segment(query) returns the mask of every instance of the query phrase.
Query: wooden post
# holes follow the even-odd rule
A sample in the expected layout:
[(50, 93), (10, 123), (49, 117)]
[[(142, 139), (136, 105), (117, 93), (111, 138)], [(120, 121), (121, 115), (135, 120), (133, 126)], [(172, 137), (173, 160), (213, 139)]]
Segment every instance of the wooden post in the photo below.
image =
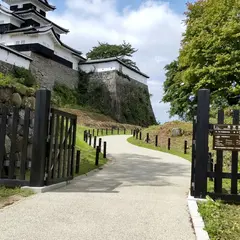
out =
[(101, 153), (102, 140), (102, 138), (99, 138), (99, 145), (100, 151)]
[[(217, 150), (216, 153), (216, 160), (215, 169), (216, 177), (214, 179), (214, 191), (217, 193), (222, 193), (222, 177), (221, 175), (223, 167), (223, 151), (221, 150)], [(218, 124), (224, 124), (224, 112), (223, 110), (219, 110), (218, 113)]]
[(137, 140), (139, 136), (139, 132), (137, 131), (136, 131), (136, 138)]
[(103, 129), (101, 129), (101, 134), (103, 137)]
[(198, 91), (198, 99), (197, 116), (197, 120), (196, 143), (196, 155), (195, 188), (195, 194), (194, 192), (195, 197), (201, 198), (205, 198), (206, 197), (207, 189), (207, 179), (208, 145), (209, 123), (209, 113), (210, 95), (210, 91), (206, 89), (202, 89)]
[(50, 111), (51, 91), (47, 90), (38, 90), (36, 93), (36, 103), (35, 112), (34, 135), (33, 139), (32, 160), (31, 169), (30, 182), (30, 186), (32, 186), (39, 187), (44, 186), (45, 174), (46, 150), (48, 133), (49, 115)]
[(107, 142), (105, 140), (104, 144), (103, 153), (103, 158), (106, 158), (106, 152), (107, 146)]
[(147, 133), (147, 139), (146, 140), (148, 144), (149, 142), (149, 133)]
[(168, 150), (171, 150), (171, 138), (168, 138)]
[(114, 131), (113, 127), (112, 126), (111, 133), (113, 136)]
[(139, 140), (142, 140), (142, 132), (140, 132), (139, 136)]
[(95, 129), (93, 129), (92, 131), (92, 135), (94, 138), (95, 134)]
[(79, 174), (80, 170), (80, 153), (81, 155), (80, 150), (77, 151), (76, 160), (76, 168), (75, 173), (78, 174)]
[(192, 136), (192, 156), (191, 173), (191, 183), (190, 188), (191, 196), (194, 196), (195, 188), (195, 172), (196, 156), (196, 116), (194, 116), (193, 122), (192, 133), (193, 131)]
[(185, 139), (184, 144), (184, 154), (187, 154), (187, 141)]
[(120, 129), (118, 127), (118, 136), (120, 133)]
[(106, 135), (108, 135), (108, 129), (106, 127)]
[(90, 133), (89, 138), (89, 146), (93, 145), (92, 144), (92, 135)]
[(134, 131), (133, 129), (133, 137), (135, 137), (136, 133), (135, 129)]
[(97, 138), (98, 137), (94, 136), (94, 146), (92, 147), (96, 148)]
[(126, 128), (124, 128), (124, 136), (126, 133)]
[(99, 134), (99, 129), (97, 129), (97, 137)]
[(97, 146), (96, 151), (95, 164), (97, 167), (99, 164), (99, 158), (100, 148), (101, 147)]
[[(232, 154), (232, 160), (231, 171), (232, 175), (231, 182), (231, 194), (238, 194), (238, 151), (234, 151), (233, 149)], [(231, 122), (235, 125), (239, 125), (239, 110), (234, 110), (233, 113), (233, 122)]]
[(156, 135), (155, 140), (155, 146), (158, 147), (158, 135)]

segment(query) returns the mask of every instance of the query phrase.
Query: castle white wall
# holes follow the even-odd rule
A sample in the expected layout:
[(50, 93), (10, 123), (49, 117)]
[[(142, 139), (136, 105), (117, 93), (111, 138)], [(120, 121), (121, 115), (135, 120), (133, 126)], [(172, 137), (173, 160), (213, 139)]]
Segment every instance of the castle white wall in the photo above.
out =
[(90, 71), (100, 72), (104, 72), (116, 70), (120, 71), (124, 74), (128, 75), (131, 78), (142, 83), (147, 85), (147, 78), (136, 72), (128, 68), (121, 64), (117, 61), (112, 61), (110, 62), (104, 62), (88, 64), (84, 64), (80, 66), (81, 69), (86, 72), (92, 72)]
[(4, 61), (5, 62), (16, 66), (26, 68), (24, 69), (29, 69), (30, 63), (31, 61), (20, 56), (10, 52), (8, 50), (0, 48), (0, 61)]
[(56, 40), (52, 34), (27, 35), (17, 34), (9, 34), (7, 35), (3, 34), (5, 35), (0, 35), (0, 43), (4, 44), (5, 45), (28, 44), (34, 43), (38, 43), (52, 50), (53, 50), (56, 55), (69, 61), (73, 63), (73, 69), (78, 71), (78, 67), (79, 59), (72, 54), (72, 52), (65, 48), (60, 45)]
[(144, 84), (147, 84), (147, 78), (140, 74), (136, 72), (135, 72), (132, 70), (124, 66), (122, 66), (122, 72), (127, 75), (131, 78), (136, 80)]
[(18, 27), (22, 26), (21, 25), (21, 24), (20, 20), (17, 19), (8, 15), (0, 10), (0, 24), (8, 24), (10, 23)]

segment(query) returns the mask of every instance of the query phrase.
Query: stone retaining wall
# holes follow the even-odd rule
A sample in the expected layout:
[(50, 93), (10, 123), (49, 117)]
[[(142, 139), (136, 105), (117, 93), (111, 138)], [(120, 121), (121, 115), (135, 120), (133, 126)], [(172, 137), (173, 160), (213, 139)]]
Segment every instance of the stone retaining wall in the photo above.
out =
[[(30, 92), (25, 91), (11, 87), (0, 88), (0, 123), (2, 120), (2, 107), (7, 105), (8, 112), (6, 128), (5, 145), (5, 166), (9, 165), (10, 155), (12, 142), (13, 122), (13, 110), (16, 106), (18, 110), (18, 115), (19, 117), (17, 123), (16, 151), (14, 153), (16, 163), (16, 167), (19, 167), (22, 155), (23, 147), (24, 125), (25, 112), (25, 108), (28, 107), (30, 108), (29, 130), (27, 148), (27, 162), (31, 161), (32, 157), (33, 132), (34, 124), (34, 120), (35, 98), (35, 93), (30, 91)], [(5, 173), (7, 176), (7, 167), (5, 169)]]

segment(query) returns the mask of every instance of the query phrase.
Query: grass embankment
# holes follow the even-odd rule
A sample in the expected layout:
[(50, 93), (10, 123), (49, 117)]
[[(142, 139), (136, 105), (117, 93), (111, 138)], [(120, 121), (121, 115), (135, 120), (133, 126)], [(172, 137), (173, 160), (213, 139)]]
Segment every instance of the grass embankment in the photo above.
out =
[[(191, 123), (187, 123), (178, 121), (172, 121), (174, 122), (169, 122), (162, 125), (151, 126), (151, 127), (142, 130), (142, 140), (136, 140), (138, 139), (132, 137), (128, 139), (128, 142), (135, 145), (151, 149), (168, 153), (179, 156), (186, 159), (190, 161), (191, 157), (192, 125)], [(176, 137), (171, 137), (171, 133), (173, 128), (181, 128), (184, 132), (182, 136)], [(184, 154), (184, 143), (185, 139), (188, 143), (188, 147), (187, 154)], [(171, 138), (171, 150), (168, 150), (168, 138)], [(145, 138), (146, 140), (147, 133), (149, 133), (150, 139), (149, 143), (146, 143)], [(158, 147), (155, 146), (155, 138), (157, 134), (158, 136)]]
[(100, 167), (106, 163), (108, 159), (104, 159), (102, 153), (100, 153), (99, 164), (99, 166), (95, 166), (95, 163), (96, 149), (95, 149), (87, 143), (83, 141), (84, 130), (86, 130), (86, 128), (78, 125), (77, 129), (76, 148), (81, 151), (80, 170), (79, 176), (80, 175), (85, 174), (92, 170), (93, 170)]
[[(151, 149), (169, 153), (186, 159), (191, 161), (191, 152), (192, 124), (184, 122), (174, 121), (158, 126), (153, 126), (143, 130), (142, 133), (142, 141), (136, 139), (132, 137), (128, 139), (129, 142), (135, 145)], [(217, 201), (210, 200), (199, 204), (199, 210), (204, 220), (206, 228), (212, 240), (229, 240), (227, 239), (235, 240), (240, 239), (240, 205), (230, 205), (226, 203)], [(231, 152), (227, 151), (223, 151), (223, 156), (224, 157), (223, 166), (224, 172), (231, 172)], [(223, 193), (230, 193), (231, 185), (230, 179), (222, 179), (223, 187)], [(180, 128), (184, 130), (183, 136), (177, 137), (171, 137), (172, 128)], [(214, 164), (216, 161), (216, 153), (212, 150), (212, 136), (209, 136), (209, 149), (213, 154)], [(214, 186), (214, 182), (208, 180), (208, 192), (213, 192)], [(184, 154), (184, 148), (183, 148), (185, 139), (186, 141), (187, 139), (189, 148), (187, 154)], [(167, 144), (169, 136), (171, 139), (171, 149), (170, 152), (167, 148)], [(150, 143), (147, 143), (144, 141), (148, 132), (150, 136)], [(158, 135), (159, 147), (155, 147), (155, 136)], [(240, 180), (238, 186), (240, 193)], [(240, 171), (240, 162), (239, 164), (239, 173)]]
[(6, 206), (13, 204), (13, 203), (31, 195), (34, 194), (33, 191), (25, 189), (15, 188), (9, 188), (1, 187), (0, 185), (0, 209)]
[(240, 236), (240, 206), (238, 205), (232, 205), (220, 202), (221, 201), (215, 201), (209, 200), (206, 202), (202, 202), (198, 204), (199, 206), (199, 211), (202, 216), (205, 223), (205, 228), (208, 233), (211, 240), (239, 240)]

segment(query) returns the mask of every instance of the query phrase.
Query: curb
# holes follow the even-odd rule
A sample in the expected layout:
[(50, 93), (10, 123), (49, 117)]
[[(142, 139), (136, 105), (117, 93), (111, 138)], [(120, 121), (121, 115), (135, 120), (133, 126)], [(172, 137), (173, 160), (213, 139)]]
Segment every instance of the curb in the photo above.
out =
[(197, 203), (198, 201), (202, 201), (204, 202), (207, 200), (203, 199), (199, 199), (192, 197), (189, 193), (188, 199), (187, 197), (189, 211), (191, 216), (192, 222), (196, 236), (196, 240), (210, 240), (208, 233), (204, 230), (205, 226), (204, 222), (201, 216), (198, 211), (198, 207)]
[(47, 186), (39, 187), (35, 187), (25, 186), (20, 188), (23, 189), (27, 189), (31, 190), (35, 193), (43, 193), (58, 189), (59, 188), (64, 187), (69, 183), (67, 182), (62, 182), (60, 183), (59, 183)]

